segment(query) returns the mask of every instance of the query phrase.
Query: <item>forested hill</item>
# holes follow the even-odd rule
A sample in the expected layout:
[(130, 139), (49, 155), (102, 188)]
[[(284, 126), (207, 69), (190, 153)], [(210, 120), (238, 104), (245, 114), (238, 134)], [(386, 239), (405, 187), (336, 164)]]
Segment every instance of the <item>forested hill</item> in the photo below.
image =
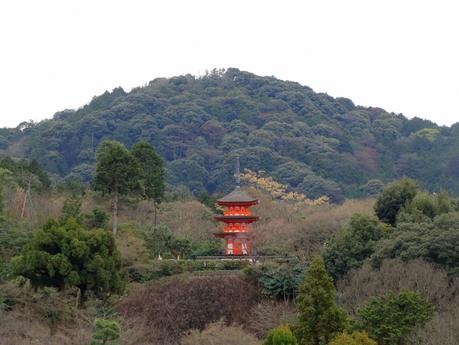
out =
[(355, 106), (350, 99), (331, 97), (296, 83), (279, 80), (273, 77), (262, 77), (232, 68), (225, 71), (214, 71), (203, 77), (185, 76), (155, 79), (146, 86), (137, 88), (128, 93), (119, 88), (94, 98), (89, 104), (77, 110), (66, 110), (55, 114), (53, 119), (35, 123), (24, 123), (15, 129), (0, 129), (0, 154), (35, 158), (48, 172), (67, 178), (89, 181), (94, 166), (94, 151), (103, 139), (115, 139), (129, 146), (140, 139), (148, 140), (167, 162), (168, 180), (173, 185), (183, 184), (195, 192), (206, 188), (209, 192), (227, 191), (231, 184), (235, 154), (240, 155), (243, 168), (264, 172), (313, 198), (324, 193), (337, 202), (347, 196), (358, 196), (378, 190), (381, 184), (402, 176), (407, 176), (417, 179), (432, 191), (446, 190), (459, 195), (459, 123), (449, 127), (440, 127), (432, 122), (415, 118), (411, 120), (379, 108)]

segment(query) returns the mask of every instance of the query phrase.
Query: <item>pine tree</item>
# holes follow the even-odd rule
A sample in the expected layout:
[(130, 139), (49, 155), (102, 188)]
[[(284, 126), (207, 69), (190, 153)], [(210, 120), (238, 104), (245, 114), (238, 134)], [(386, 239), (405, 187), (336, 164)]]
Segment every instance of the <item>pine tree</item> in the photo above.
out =
[(297, 303), (299, 314), (299, 322), (296, 331), (298, 341), (300, 345), (326, 345), (335, 336), (345, 328), (347, 317), (345, 311), (337, 306), (335, 302), (335, 289), (331, 278), (328, 276), (323, 259), (319, 256), (315, 256), (311, 262), (305, 277), (304, 283), (300, 288)]

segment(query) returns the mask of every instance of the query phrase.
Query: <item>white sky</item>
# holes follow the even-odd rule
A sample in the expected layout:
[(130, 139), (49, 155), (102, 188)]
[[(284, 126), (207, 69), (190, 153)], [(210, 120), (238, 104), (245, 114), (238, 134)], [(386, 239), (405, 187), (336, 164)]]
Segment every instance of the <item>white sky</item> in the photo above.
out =
[(153, 1), (51, 0), (0, 0), (0, 126), (15, 126), (24, 120), (49, 118), (57, 111), (67, 108), (77, 108), (89, 102), (93, 96), (121, 85), (125, 90), (142, 85), (155, 78), (189, 73), (199, 75), (207, 69), (234, 67), (261, 75), (273, 75), (279, 78), (295, 81), (331, 95), (351, 98), (356, 104), (381, 107), (410, 117), (417, 116), (430, 119), (440, 124), (449, 124), (459, 121), (459, 1), (450, 0), (415, 1), (403, 0), (269, 1), (243, 0), (184, 1), (172, 0)]

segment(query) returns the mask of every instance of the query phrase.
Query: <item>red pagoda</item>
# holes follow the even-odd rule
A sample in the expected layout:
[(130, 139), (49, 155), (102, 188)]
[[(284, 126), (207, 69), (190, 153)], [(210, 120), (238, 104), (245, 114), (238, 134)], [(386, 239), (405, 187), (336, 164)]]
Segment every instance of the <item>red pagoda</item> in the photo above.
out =
[(223, 215), (215, 217), (216, 220), (225, 224), (222, 232), (216, 233), (213, 235), (218, 238), (223, 238), (226, 240), (225, 255), (250, 255), (251, 251), (251, 237), (249, 225), (260, 218), (251, 214), (249, 207), (258, 204), (258, 200), (253, 198), (245, 192), (240, 189), (240, 175), (239, 158), (237, 158), (236, 165), (236, 188), (230, 193), (217, 201), (217, 204), (226, 208)]

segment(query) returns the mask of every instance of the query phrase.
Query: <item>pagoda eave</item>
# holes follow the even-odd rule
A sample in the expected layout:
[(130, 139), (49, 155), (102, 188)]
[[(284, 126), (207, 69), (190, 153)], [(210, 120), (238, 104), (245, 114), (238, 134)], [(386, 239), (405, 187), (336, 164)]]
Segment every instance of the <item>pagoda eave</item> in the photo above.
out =
[(214, 218), (215, 220), (227, 223), (251, 223), (259, 220), (259, 217), (255, 216), (215, 216)]
[(218, 233), (214, 233), (212, 234), (214, 238), (227, 238), (227, 237), (243, 239), (251, 239), (255, 236), (253, 234), (245, 232), (220, 232)]

